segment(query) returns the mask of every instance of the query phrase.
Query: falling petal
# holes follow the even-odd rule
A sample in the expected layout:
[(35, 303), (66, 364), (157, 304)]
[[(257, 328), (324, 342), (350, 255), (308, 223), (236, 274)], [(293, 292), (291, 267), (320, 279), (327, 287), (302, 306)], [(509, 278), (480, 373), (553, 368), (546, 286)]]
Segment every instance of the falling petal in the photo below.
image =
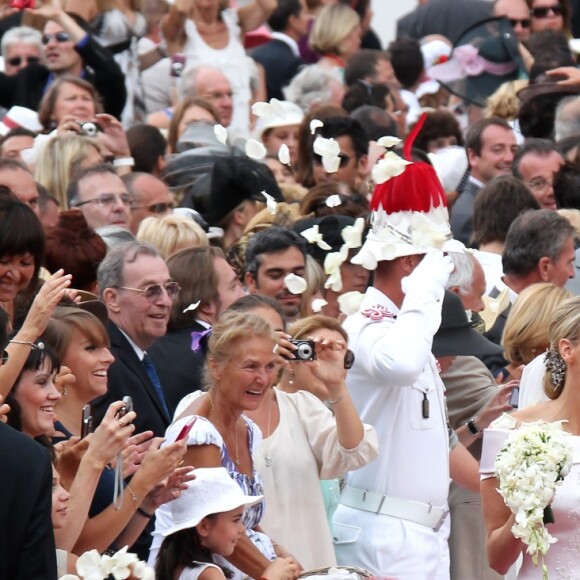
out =
[(322, 155), (322, 163), (326, 173), (333, 173), (337, 172), (340, 166), (341, 159), (337, 156), (330, 156)]
[(342, 200), (340, 195), (338, 194), (333, 194), (326, 199), (325, 204), (327, 207), (332, 208), (340, 206), (342, 204)]
[(258, 117), (265, 118), (269, 118), (275, 116), (275, 114), (272, 107), (269, 103), (260, 101), (253, 104), (251, 110), (254, 115)]
[(302, 294), (307, 288), (307, 283), (305, 279), (292, 273), (285, 277), (284, 281), (287, 289), (293, 294)]
[(323, 240), (323, 235), (319, 231), (319, 225), (315, 225), (301, 232), (301, 234), (309, 243), (317, 244), (321, 249), (326, 250), (332, 250), (331, 246)]
[(197, 309), (200, 303), (200, 301), (196, 301), (198, 302), (192, 303), (190, 305), (183, 309), (182, 313), (184, 313), (184, 314), (190, 311), (193, 311)]
[(319, 313), (324, 307), (328, 305), (328, 303), (325, 299), (317, 298), (312, 301), (311, 306), (313, 312), (315, 313)]
[(365, 224), (364, 218), (357, 218), (353, 226), (345, 226), (341, 233), (343, 239), (345, 243), (348, 248), (359, 248), (362, 244), (362, 235), (364, 230)]
[(217, 139), (220, 143), (225, 145), (227, 143), (228, 133), (226, 128), (220, 124), (216, 124), (215, 126), (214, 124), (214, 133)]
[(313, 149), (315, 153), (321, 156), (338, 156), (340, 153), (340, 145), (335, 139), (331, 138), (328, 139), (318, 135), (313, 144)]
[(276, 99), (277, 98), (272, 98), (269, 103), (272, 110), (274, 114), (282, 119), (286, 119), (286, 111), (283, 106), (280, 100)]
[(324, 126), (324, 123), (318, 119), (313, 119), (310, 123), (310, 130), (312, 135), (314, 135), (317, 129)]
[(266, 149), (262, 143), (254, 139), (248, 139), (245, 146), (245, 151), (248, 157), (254, 159), (259, 160), (263, 159), (266, 155)]
[(362, 302), (364, 298), (364, 294), (357, 291), (353, 291), (340, 295), (337, 299), (339, 306), (339, 310), (344, 314), (348, 316), (352, 315), (358, 312), (360, 308)]
[(289, 148), (286, 144), (282, 144), (279, 149), (278, 154), (278, 158), (280, 162), (281, 163), (285, 165), (290, 165), (291, 164)]
[(400, 138), (392, 136), (383, 136), (376, 142), (380, 145), (387, 148), (391, 148), (400, 144), (402, 141)]
[(265, 197), (267, 209), (269, 210), (272, 215), (275, 215), (277, 210), (277, 203), (275, 199), (269, 194), (265, 191), (262, 191), (261, 194)]
[(376, 163), (372, 170), (372, 177), (375, 184), (381, 184), (396, 176), (400, 175), (404, 172), (407, 165), (411, 163), (392, 152), (388, 152), (385, 156)]

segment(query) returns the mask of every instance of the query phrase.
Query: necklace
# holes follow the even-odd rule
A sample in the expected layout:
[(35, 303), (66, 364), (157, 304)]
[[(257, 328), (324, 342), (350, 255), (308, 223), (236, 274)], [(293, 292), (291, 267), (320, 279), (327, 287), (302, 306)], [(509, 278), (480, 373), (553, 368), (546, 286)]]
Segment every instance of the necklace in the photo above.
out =
[[(273, 398), (275, 398), (275, 394), (272, 390), (272, 397), (270, 400), (269, 405), (268, 416), (267, 429), (267, 433), (266, 438), (267, 438), (271, 435), (270, 431), (272, 406)], [(266, 453), (265, 458), (265, 465), (269, 468), (272, 464), (272, 459), (270, 455)]]
[[(239, 450), (238, 445), (238, 430), (237, 426), (238, 424), (238, 420), (236, 420), (235, 427), (235, 449), (236, 457), (231, 457), (232, 461), (235, 463), (236, 467), (240, 466)], [(215, 408), (211, 397), (209, 393), (210, 392), (206, 392), (211, 406), (211, 411), (215, 412)], [(223, 423), (219, 423), (224, 431), (226, 431)], [(225, 443), (225, 437), (224, 439), (224, 445)]]

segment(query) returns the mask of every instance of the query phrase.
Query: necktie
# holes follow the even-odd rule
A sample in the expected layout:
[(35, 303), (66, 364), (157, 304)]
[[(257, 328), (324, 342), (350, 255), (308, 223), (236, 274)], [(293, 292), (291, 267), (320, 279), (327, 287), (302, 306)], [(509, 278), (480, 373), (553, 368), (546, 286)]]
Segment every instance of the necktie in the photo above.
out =
[(146, 353), (142, 361), (142, 362), (147, 373), (162, 405), (168, 417), (171, 417), (166, 402), (160, 381), (158, 376), (154, 365), (149, 356)]

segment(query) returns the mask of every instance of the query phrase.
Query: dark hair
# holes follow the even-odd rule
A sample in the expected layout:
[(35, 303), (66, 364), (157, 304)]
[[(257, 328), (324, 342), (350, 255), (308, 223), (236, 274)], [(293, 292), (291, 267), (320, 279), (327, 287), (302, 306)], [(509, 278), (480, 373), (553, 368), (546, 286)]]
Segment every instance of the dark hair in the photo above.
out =
[[(559, 3), (562, 8), (563, 30), (565, 33), (570, 34), (570, 26), (571, 22), (572, 10), (569, 0), (559, 0), (558, 4)], [(533, 4), (533, 0), (526, 0), (526, 3), (531, 10)]]
[(288, 229), (276, 226), (273, 226), (256, 234), (249, 240), (246, 251), (246, 270), (256, 279), (261, 262), (261, 256), (264, 254), (272, 254), (282, 252), (294, 246), (305, 256), (306, 241), (303, 237)]
[(558, 30), (541, 30), (532, 33), (526, 43), (526, 47), (534, 59), (541, 58), (544, 54), (557, 52), (561, 51), (570, 53), (568, 42), (568, 37), (565, 32)]
[(317, 134), (325, 138), (337, 138), (343, 136), (348, 136), (351, 140), (357, 161), (364, 155), (368, 155), (369, 139), (364, 129), (360, 123), (354, 119), (349, 117), (331, 117), (324, 120), (324, 125), (317, 130)]
[(512, 128), (506, 120), (498, 117), (491, 117), (478, 120), (468, 129), (465, 139), (465, 146), (466, 150), (472, 150), (479, 157), (481, 154), (483, 142), (482, 141), (483, 134), (488, 127), (493, 126), (498, 126), (508, 130), (512, 130)]
[[(339, 214), (354, 217), (366, 216), (370, 210), (369, 203), (366, 197), (360, 194), (354, 193), (347, 194), (340, 192), (342, 184), (336, 181), (325, 181), (310, 189), (306, 195), (300, 202), (300, 211), (301, 215), (305, 216), (313, 213), (315, 217), (323, 217), (329, 215)], [(342, 203), (336, 207), (327, 207), (326, 201), (330, 195), (339, 195)]]
[(22, 255), (28, 253), (32, 255), (34, 260), (34, 273), (25, 294), (32, 293), (38, 281), (39, 272), (44, 260), (45, 246), (45, 238), (42, 226), (37, 216), (28, 205), (9, 195), (0, 195), (0, 257)]
[(342, 106), (346, 111), (350, 113), (361, 106), (366, 105), (371, 105), (385, 109), (386, 105), (386, 97), (390, 94), (389, 87), (385, 84), (372, 84), (363, 80), (359, 80), (349, 86), (344, 95), (342, 101)]
[(0, 138), (0, 151), (4, 144), (8, 140), (13, 137), (25, 136), (34, 138), (36, 135), (36, 133), (22, 127), (15, 127), (10, 130), (7, 134)]
[(414, 147), (428, 153), (428, 147), (429, 141), (435, 140), (442, 137), (455, 137), (457, 141), (457, 145), (463, 145), (463, 140), (460, 127), (455, 117), (451, 112), (444, 109), (426, 113), (424, 123), (413, 144)]
[(97, 165), (80, 170), (72, 179), (67, 189), (67, 198), (70, 206), (74, 206), (75, 205), (70, 203), (79, 196), (80, 182), (85, 179), (97, 175), (110, 174), (118, 176), (113, 165), (102, 163)]
[(228, 307), (227, 311), (244, 312), (251, 312), (260, 308), (269, 308), (273, 310), (281, 317), (282, 321), (285, 321), (285, 315), (280, 306), (277, 300), (269, 296), (258, 294), (251, 294), (238, 299)]
[(278, 0), (276, 7), (267, 20), (268, 24), (272, 31), (283, 32), (288, 26), (290, 17), (294, 16), (298, 16), (301, 10), (301, 3), (297, 0)]
[(530, 153), (536, 154), (540, 156), (546, 156), (553, 152), (560, 153), (556, 145), (551, 141), (547, 139), (534, 138), (530, 138), (525, 140), (522, 146), (519, 147), (514, 157), (512, 165), (512, 173), (516, 178), (523, 179), (519, 170), (521, 162), (524, 156)]
[(556, 202), (558, 208), (563, 208), (580, 209), (580, 168), (574, 164), (566, 162), (555, 175), (553, 183), (553, 189)]
[(62, 267), (66, 273), (72, 275), (71, 287), (80, 290), (93, 291), (97, 280), (97, 268), (106, 255), (107, 247), (104, 241), (93, 229), (89, 227), (83, 214), (76, 210), (60, 212), (58, 224), (54, 227), (47, 230), (46, 237), (46, 244), (45, 267), (52, 273)]
[(508, 231), (512, 223), (522, 212), (532, 209), (540, 209), (539, 203), (527, 187), (518, 179), (510, 175), (502, 175), (493, 179), (478, 192), (475, 198), (473, 210), (473, 240), (477, 246), (493, 242), (505, 242)]
[(344, 84), (349, 87), (358, 81), (365, 80), (371, 81), (375, 79), (377, 73), (376, 69), (378, 61), (382, 59), (387, 60), (388, 58), (387, 54), (378, 50), (368, 49), (361, 49), (350, 56), (347, 61), (344, 71)]
[(8, 343), (8, 330), (10, 321), (8, 315), (6, 311), (0, 308), (0, 352), (4, 350)]
[(527, 211), (516, 218), (510, 227), (506, 239), (502, 262), (505, 275), (525, 276), (534, 270), (541, 258), (547, 257), (554, 262), (558, 259), (566, 242), (575, 237), (575, 230), (568, 220), (553, 210), (541, 209), (533, 211)]
[(424, 70), (424, 60), (419, 43), (417, 40), (406, 37), (395, 40), (391, 43), (388, 48), (393, 69), (396, 76), (403, 88), (410, 88), (417, 84)]
[(135, 162), (132, 170), (139, 172), (154, 173), (159, 158), (164, 156), (166, 152), (167, 142), (163, 135), (158, 128), (152, 126), (147, 124), (140, 124), (130, 127), (126, 132), (126, 136), (132, 156)]
[(398, 136), (397, 126), (394, 117), (382, 108), (368, 105), (364, 105), (352, 111), (350, 116), (362, 125), (371, 141), (376, 141), (384, 136)]
[(560, 93), (551, 93), (547, 94), (539, 94), (522, 103), (518, 115), (518, 119), (522, 135), (527, 139), (532, 138), (551, 139), (553, 135), (556, 111), (558, 104), (567, 95)]

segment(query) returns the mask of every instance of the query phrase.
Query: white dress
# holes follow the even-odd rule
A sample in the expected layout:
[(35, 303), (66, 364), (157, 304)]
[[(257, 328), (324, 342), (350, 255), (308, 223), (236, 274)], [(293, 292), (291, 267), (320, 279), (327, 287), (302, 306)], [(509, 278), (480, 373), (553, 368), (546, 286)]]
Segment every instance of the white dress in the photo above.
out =
[(280, 412), (280, 422), (270, 436), (263, 441), (254, 454), (255, 464), (264, 481), (264, 490), (267, 507), (261, 525), (266, 532), (299, 560), (305, 570), (336, 565), (336, 561), (322, 493), (319, 480), (339, 477), (372, 461), (377, 455), (378, 445), (376, 433), (373, 427), (365, 424), (364, 437), (356, 448), (348, 450), (341, 446), (337, 438), (336, 423), (331, 411), (315, 396), (305, 391), (287, 393), (274, 388)]
[(241, 40), (241, 32), (238, 22), (238, 16), (235, 8), (222, 11), (221, 16), (227, 28), (229, 39), (227, 46), (218, 50), (206, 44), (198, 32), (193, 19), (187, 19), (185, 26), (186, 40), (184, 51), (186, 58), (185, 73), (192, 68), (204, 65), (220, 69), (228, 78), (231, 84), (233, 92), (233, 119), (227, 131), (231, 136), (245, 138), (249, 136), (249, 122), (251, 95), (250, 79), (255, 68), (252, 60), (247, 56)]
[[(549, 533), (557, 539), (557, 543), (551, 545), (545, 558), (550, 580), (580, 580), (580, 437), (570, 435), (569, 439), (573, 450), (573, 465), (571, 471), (564, 479), (563, 483), (557, 488), (552, 505), (555, 518), (555, 524), (549, 524)], [(506, 429), (495, 429), (491, 428), (484, 431), (483, 447), (480, 470), (483, 478), (488, 478), (493, 476), (495, 469), (495, 458), (503, 446), (511, 431)], [(542, 578), (542, 571), (541, 566), (535, 566), (530, 556), (524, 550), (523, 563), (518, 575), (518, 580), (537, 580)]]
[(193, 568), (185, 568), (181, 573), (178, 580), (197, 580), (204, 571), (209, 568), (215, 568), (221, 571), (219, 567), (214, 564), (206, 563), (200, 563), (199, 567)]

